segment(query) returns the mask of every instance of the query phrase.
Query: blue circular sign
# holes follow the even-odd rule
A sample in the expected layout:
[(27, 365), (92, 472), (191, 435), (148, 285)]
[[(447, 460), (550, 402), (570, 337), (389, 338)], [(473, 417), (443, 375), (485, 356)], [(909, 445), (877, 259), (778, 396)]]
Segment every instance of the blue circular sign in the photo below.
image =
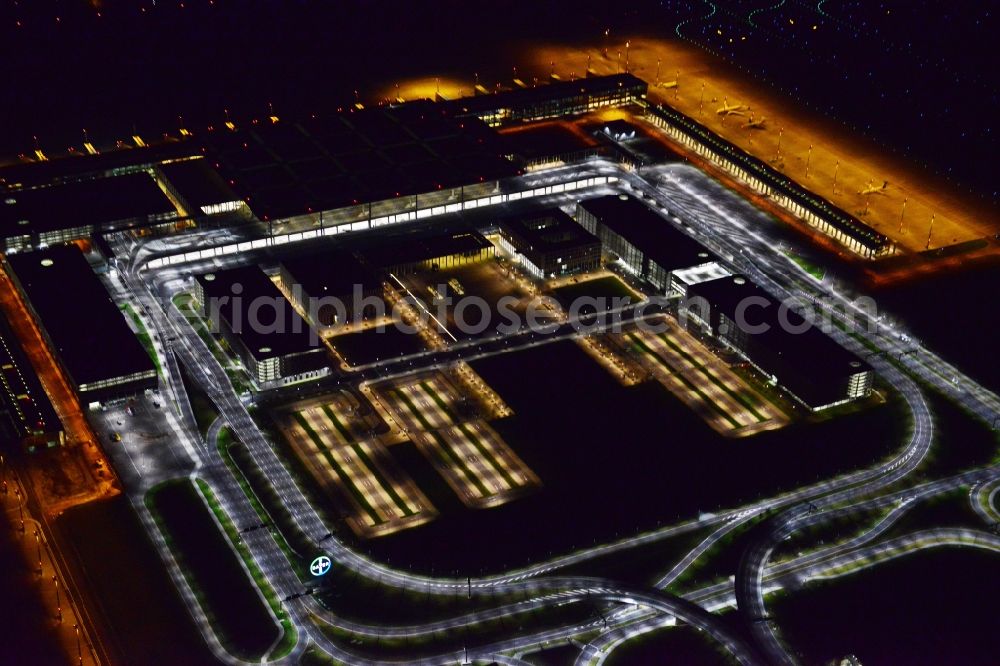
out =
[(313, 576), (317, 577), (322, 576), (328, 572), (332, 565), (331, 559), (327, 555), (322, 555), (315, 558), (310, 565), (310, 571)]

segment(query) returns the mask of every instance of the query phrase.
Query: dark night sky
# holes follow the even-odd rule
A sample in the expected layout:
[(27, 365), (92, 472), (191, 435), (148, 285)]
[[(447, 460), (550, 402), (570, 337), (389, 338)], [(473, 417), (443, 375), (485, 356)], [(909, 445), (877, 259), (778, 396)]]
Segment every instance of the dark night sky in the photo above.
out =
[[(789, 0), (777, 8), (774, 0), (720, 0), (713, 5), (699, 0), (608, 2), (456, 2), (361, 2), (357, 0), (157, 0), (87, 2), (83, 0), (5, 0), (0, 8), (0, 37), (2, 85), (0, 155), (30, 150), (36, 134), (44, 148), (58, 151), (79, 143), (83, 126), (100, 142), (129, 135), (133, 126), (146, 135), (175, 129), (178, 114), (195, 127), (219, 121), (227, 107), (235, 118), (261, 115), (270, 100), (280, 113), (319, 111), (353, 100), (353, 90), (418, 74), (504, 75), (516, 58), (519, 43), (537, 41), (596, 42), (606, 26), (622, 38), (641, 33), (674, 37), (679, 22), (683, 37), (714, 52), (814, 109), (830, 115), (995, 200), (998, 190), (991, 166), (998, 140), (990, 127), (1000, 108), (996, 71), (992, 66), (997, 18), (977, 3), (838, 0)], [(750, 39), (730, 46), (716, 31), (746, 33)], [(812, 33), (798, 29), (804, 21), (824, 27)]]

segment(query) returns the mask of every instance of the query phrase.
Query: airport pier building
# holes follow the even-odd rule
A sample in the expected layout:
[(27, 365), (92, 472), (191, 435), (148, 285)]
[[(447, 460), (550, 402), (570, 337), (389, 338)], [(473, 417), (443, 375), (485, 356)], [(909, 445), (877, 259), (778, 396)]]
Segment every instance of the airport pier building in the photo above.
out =
[(81, 250), (74, 245), (61, 245), (38, 251), (8, 255), (6, 259), (10, 275), (42, 334), (83, 405), (93, 408), (103, 403), (124, 399), (157, 387), (158, 381), (155, 364), (126, 320), (126, 316), (114, 302)]
[(714, 262), (715, 258), (705, 247), (678, 229), (640, 200), (623, 194), (605, 196), (579, 201), (576, 211), (576, 220), (586, 230), (600, 239), (605, 254), (618, 259), (626, 269), (652, 285), (663, 295), (679, 291), (673, 280), (673, 271), (700, 266)]
[(753, 191), (768, 197), (806, 223), (857, 255), (869, 259), (892, 255), (896, 250), (896, 244), (891, 239), (844, 210), (792, 180), (767, 163), (728, 141), (695, 120), (664, 104), (659, 106), (648, 106), (646, 118), (676, 141), (748, 185)]
[(491, 127), (510, 123), (541, 120), (549, 118), (586, 113), (609, 107), (629, 106), (645, 99), (648, 91), (648, 84), (634, 75), (624, 73), (570, 80), (559, 80), (540, 86), (518, 88), (493, 94), (486, 94), (460, 98), (446, 103), (456, 116), (475, 116)]
[(528, 215), (505, 218), (499, 221), (499, 244), (502, 251), (532, 276), (541, 279), (596, 270), (600, 267), (601, 242), (596, 236), (580, 226), (568, 215), (557, 207)]
[(285, 384), (317, 378), (329, 374), (330, 365), (326, 349), (318, 335), (296, 311), (271, 279), (256, 264), (196, 276), (194, 290), (196, 307), (214, 333), (221, 335), (259, 386)]
[(842, 347), (819, 328), (780, 303), (744, 276), (734, 275), (691, 285), (683, 305), (683, 312), (689, 324), (697, 325), (739, 353), (766, 376), (784, 388), (799, 402), (811, 410), (816, 411), (868, 396), (873, 384), (873, 369), (856, 355)]

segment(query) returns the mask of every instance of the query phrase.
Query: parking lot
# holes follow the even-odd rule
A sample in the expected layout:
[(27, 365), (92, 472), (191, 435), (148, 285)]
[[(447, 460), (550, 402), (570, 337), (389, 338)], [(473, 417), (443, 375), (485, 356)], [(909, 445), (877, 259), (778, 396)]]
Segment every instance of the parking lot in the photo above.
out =
[(336, 393), (322, 398), (290, 406), (279, 412), (278, 421), (285, 436), (323, 490), (335, 496), (349, 509), (346, 522), (358, 536), (368, 538), (384, 535), (426, 523), (438, 514), (432, 504), (393, 459), (390, 452), (376, 434), (377, 416), (354, 396), (346, 393)]

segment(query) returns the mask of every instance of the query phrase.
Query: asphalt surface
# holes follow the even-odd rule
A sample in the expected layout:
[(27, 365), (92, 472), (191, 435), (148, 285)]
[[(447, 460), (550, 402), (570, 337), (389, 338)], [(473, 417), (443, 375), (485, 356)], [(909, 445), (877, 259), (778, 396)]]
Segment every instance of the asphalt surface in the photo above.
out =
[[(741, 663), (785, 663), (789, 656), (765, 610), (764, 597), (792, 575), (803, 581), (848, 562), (861, 566), (870, 559), (945, 544), (995, 548), (995, 537), (981, 531), (938, 532), (873, 544), (912, 503), (957, 487), (976, 486), (970, 497), (988, 524), (996, 522), (997, 468), (989, 468), (901, 491), (891, 489), (921, 464), (933, 442), (934, 424), (920, 385), (932, 386), (989, 424), (1000, 415), (1000, 401), (893, 323), (859, 316), (846, 286), (814, 279), (779, 251), (766, 231), (774, 223), (748, 203), (688, 166), (666, 165), (636, 173), (599, 161), (532, 174), (526, 187), (575, 180), (595, 174), (615, 175), (617, 182), (594, 191), (624, 190), (641, 197), (683, 223), (689, 232), (779, 299), (794, 295), (808, 299), (843, 327), (854, 317), (866, 324), (850, 332), (835, 326), (829, 333), (845, 347), (866, 356), (878, 374), (904, 398), (912, 425), (909, 437), (889, 461), (757, 502), (626, 539), (570, 553), (502, 574), (469, 580), (432, 577), (405, 572), (369, 558), (340, 541), (306, 497), (250, 415), (243, 398), (236, 393), (214, 355), (170, 301), (191, 273), (239, 259), (229, 255), (151, 270), (145, 268), (149, 260), (207, 245), (231, 243), (236, 236), (222, 229), (199, 236), (160, 239), (147, 243), (118, 238), (119, 274), (108, 281), (116, 298), (136, 306), (153, 335), (164, 366), (161, 407), (134, 409), (121, 447), (130, 462), (117, 455), (115, 468), (135, 468), (122, 476), (133, 504), (164, 557), (172, 577), (219, 660), (240, 663), (224, 651), (141, 500), (148, 489), (163, 480), (189, 475), (205, 480), (234, 524), (242, 528), (262, 522), (220, 456), (214, 439), (225, 424), (243, 444), (315, 551), (298, 555), (328, 554), (335, 564), (385, 586), (437, 595), (528, 592), (530, 599), (425, 624), (398, 626), (355, 623), (321, 607), (310, 595), (310, 581), (301, 581), (270, 529), (244, 532), (244, 542), (296, 627), (298, 639), (291, 653), (275, 661), (294, 663), (310, 645), (345, 663), (374, 663), (319, 631), (317, 621), (360, 636), (418, 636), (469, 628), (493, 618), (589, 597), (609, 604), (605, 622), (589, 622), (516, 636), (489, 646), (447, 652), (424, 659), (419, 663), (454, 663), (469, 658), (516, 663), (521, 656), (555, 642), (584, 639), (579, 663), (600, 663), (614, 647), (653, 628), (680, 620), (700, 627)], [(261, 406), (302, 398), (371, 380), (398, 377), (455, 362), (529, 347), (578, 334), (568, 321), (541, 331), (526, 331), (453, 345), (448, 348), (372, 365), (308, 385), (268, 390), (255, 398)], [(613, 581), (550, 575), (561, 568), (707, 527), (716, 529), (663, 575), (656, 586), (640, 591)], [(746, 552), (736, 581), (707, 587), (680, 598), (664, 592), (673, 581), (728, 534), (768, 511), (779, 511), (765, 537)], [(776, 543), (793, 533), (867, 506), (865, 501), (897, 505), (879, 525), (835, 549), (821, 549), (772, 567), (768, 561)], [(201, 439), (179, 376), (180, 362), (224, 416)], [(731, 635), (713, 612), (736, 604), (753, 622), (753, 646)], [(173, 446), (143, 446), (139, 432), (169, 433)], [(580, 192), (538, 196), (544, 205), (570, 203)], [(620, 312), (627, 322), (649, 314), (632, 307)], [(102, 428), (118, 427), (119, 414), (101, 415)]]

